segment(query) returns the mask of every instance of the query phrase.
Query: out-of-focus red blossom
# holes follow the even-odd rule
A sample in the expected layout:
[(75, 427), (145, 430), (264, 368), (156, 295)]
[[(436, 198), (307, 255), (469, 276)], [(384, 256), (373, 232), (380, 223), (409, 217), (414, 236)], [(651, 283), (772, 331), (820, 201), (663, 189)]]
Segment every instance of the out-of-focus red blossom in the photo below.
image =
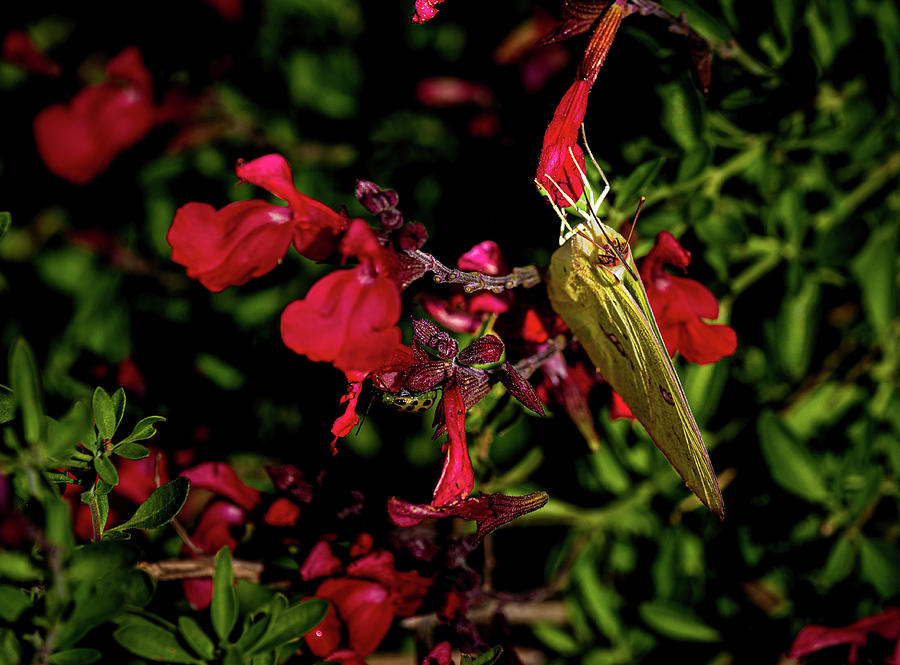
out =
[(452, 651), (450, 643), (447, 641), (442, 641), (433, 647), (423, 660), (421, 665), (452, 665), (451, 655)]
[(636, 419), (628, 406), (623, 399), (614, 389), (612, 392), (609, 416), (611, 420), (624, 419), (635, 421)]
[(663, 230), (656, 237), (654, 246), (643, 260), (639, 270), (661, 334), (670, 355), (680, 352), (687, 361), (699, 364), (710, 364), (734, 353), (737, 346), (736, 332), (728, 325), (707, 323), (704, 319), (716, 319), (719, 314), (719, 305), (711, 292), (696, 280), (672, 275), (663, 268), (667, 264), (684, 269), (689, 265), (691, 256), (669, 232)]
[(485, 85), (455, 77), (431, 77), (420, 81), (416, 87), (416, 97), (424, 105), (435, 108), (451, 107), (466, 104), (474, 104), (488, 108), (494, 101), (493, 92)]
[(892, 665), (900, 665), (900, 609), (892, 607), (879, 614), (863, 618), (847, 626), (841, 627), (829, 627), (818, 625), (809, 625), (802, 629), (796, 637), (788, 654), (790, 658), (801, 658), (825, 648), (843, 644), (850, 644), (850, 649), (847, 661), (850, 665), (857, 665), (859, 647), (866, 645), (870, 634), (874, 633), (882, 638), (896, 643), (891, 655), (882, 662)]
[(61, 75), (62, 71), (60, 66), (44, 54), (34, 43), (28, 34), (24, 31), (14, 30), (5, 35), (0, 55), (2, 59), (14, 64), (29, 72), (50, 77), (57, 77)]
[(286, 201), (289, 205), (283, 206), (256, 199), (229, 204), (218, 211), (208, 204), (194, 202), (188, 203), (178, 209), (167, 235), (167, 241), (172, 248), (172, 260), (186, 267), (188, 276), (198, 280), (208, 289), (215, 292), (246, 283), (250, 279), (268, 273), (282, 260), (291, 244), (302, 255), (315, 260), (323, 259), (337, 249), (337, 236), (348, 227), (348, 220), (322, 203), (300, 192), (294, 186), (290, 167), (282, 155), (270, 154), (249, 162), (238, 161), (236, 172), (241, 181), (257, 185)]
[(208, 5), (214, 9), (225, 21), (232, 22), (236, 22), (241, 19), (243, 11), (243, 0), (202, 0)]
[(351, 557), (361, 556), (370, 552), (373, 546), (374, 542), (372, 535), (363, 531), (351, 545), (349, 552)]
[(546, 361), (541, 367), (544, 378), (536, 390), (543, 401), (549, 402), (551, 397), (563, 407), (592, 450), (598, 450), (602, 444), (594, 424), (594, 415), (589, 405), (588, 398), (591, 390), (599, 381), (595, 372), (589, 372), (580, 361), (568, 366), (561, 353), (557, 353)]
[(107, 64), (108, 81), (87, 87), (78, 93), (69, 105), (59, 104), (51, 105), (37, 114), (34, 121), (34, 132), (38, 152), (51, 172), (76, 184), (85, 184), (105, 170), (119, 152), (137, 143), (161, 120), (161, 110), (154, 105), (151, 77), (142, 60), (140, 50), (129, 46)]
[(285, 497), (279, 497), (273, 501), (267, 510), (262, 520), (271, 526), (282, 527), (287, 527), (295, 525), (300, 515), (300, 508), (296, 504)]
[(146, 384), (142, 374), (134, 360), (129, 357), (125, 357), (120, 363), (117, 371), (116, 384), (124, 388), (129, 392), (135, 394), (138, 398), (143, 397), (146, 393)]
[(398, 265), (395, 254), (381, 245), (365, 221), (354, 220), (341, 241), (341, 251), (346, 256), (356, 256), (361, 261), (354, 269), (334, 271), (322, 278), (310, 289), (305, 298), (289, 304), (282, 315), (281, 328), (283, 341), (290, 349), (315, 361), (331, 362), (336, 368), (342, 370), (351, 382), (363, 380), (370, 373), (396, 365), (405, 366), (411, 361), (409, 350), (401, 342), (401, 332), (397, 325), (401, 311), (400, 289), (392, 276)]
[(394, 613), (390, 595), (387, 589), (377, 582), (357, 579), (341, 578), (326, 580), (320, 584), (315, 593), (316, 597), (330, 601), (335, 607), (337, 615), (346, 628), (348, 646), (363, 659), (375, 650), (393, 623)]
[(536, 179), (557, 205), (564, 207), (571, 205), (566, 195), (573, 201), (577, 201), (583, 193), (583, 184), (581, 174), (585, 172), (585, 162), (583, 150), (577, 143), (580, 128), (585, 116), (590, 85), (586, 80), (578, 79), (570, 87), (561, 100), (545, 133)]
[(416, 0), (415, 5), (415, 14), (412, 18), (412, 23), (423, 23), (428, 21), (435, 17), (439, 11), (435, 5), (441, 4), (444, 0)]
[(543, 89), (550, 78), (565, 67), (571, 61), (571, 52), (561, 45), (551, 45), (538, 48), (538, 39), (549, 32), (557, 22), (548, 12), (537, 9), (535, 15), (511, 31), (496, 48), (493, 54), (493, 61), (499, 65), (507, 65), (518, 62), (523, 88), (528, 92), (536, 92)]
[(348, 565), (347, 570), (348, 576), (372, 579), (379, 582), (389, 590), (394, 612), (397, 616), (410, 616), (417, 610), (432, 584), (432, 579), (423, 577), (414, 571), (398, 571), (394, 566), (394, 555), (386, 550), (378, 550), (355, 560)]
[(335, 575), (343, 571), (343, 565), (340, 559), (333, 554), (331, 547), (326, 540), (320, 540), (310, 551), (300, 568), (300, 572), (301, 578), (305, 581), (321, 577), (325, 577)]
[(260, 500), (259, 492), (243, 483), (235, 472), (228, 464), (220, 462), (204, 462), (194, 467), (184, 470), (180, 475), (187, 477), (191, 482), (192, 489), (203, 489), (212, 491), (229, 499), (243, 508), (248, 510), (259, 504)]

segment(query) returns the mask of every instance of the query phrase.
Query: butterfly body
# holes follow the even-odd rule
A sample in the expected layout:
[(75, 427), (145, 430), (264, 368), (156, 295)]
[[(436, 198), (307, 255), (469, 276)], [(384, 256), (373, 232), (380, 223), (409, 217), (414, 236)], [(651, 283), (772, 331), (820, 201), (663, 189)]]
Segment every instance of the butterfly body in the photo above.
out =
[(548, 279), (551, 304), (579, 340), (598, 370), (615, 391), (620, 394), (661, 451), (699, 499), (720, 518), (724, 518), (724, 505), (716, 477), (678, 376), (666, 350), (627, 242), (622, 236), (595, 218), (590, 223), (581, 224), (552, 256)]

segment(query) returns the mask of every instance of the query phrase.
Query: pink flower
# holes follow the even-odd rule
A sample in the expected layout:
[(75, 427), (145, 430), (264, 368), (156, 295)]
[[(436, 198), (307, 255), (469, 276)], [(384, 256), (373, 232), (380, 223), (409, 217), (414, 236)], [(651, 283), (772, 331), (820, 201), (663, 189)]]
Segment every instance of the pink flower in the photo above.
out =
[(343, 571), (343, 565), (340, 560), (333, 553), (330, 546), (326, 540), (320, 540), (310, 551), (300, 568), (300, 573), (302, 580), (307, 581), (320, 577), (325, 577), (338, 574)]
[(7, 33), (3, 41), (1, 59), (16, 64), (29, 72), (51, 77), (57, 77), (61, 75), (61, 69), (59, 65), (47, 57), (44, 53), (40, 51), (26, 32), (17, 30)]
[(348, 227), (348, 220), (318, 201), (300, 192), (294, 187), (290, 166), (281, 155), (271, 154), (249, 162), (239, 162), (235, 170), (240, 180), (262, 187), (287, 202), (287, 207), (256, 199), (232, 203), (217, 211), (209, 204), (192, 202), (179, 208), (167, 235), (167, 241), (172, 248), (172, 260), (185, 266), (189, 277), (197, 279), (211, 291), (218, 292), (230, 286), (245, 284), (249, 279), (268, 273), (281, 261), (291, 244), (303, 255), (316, 260), (323, 259), (337, 249), (337, 236)]
[(565, 207), (571, 205), (566, 196), (576, 202), (584, 191), (581, 173), (585, 173), (585, 163), (583, 150), (577, 144), (580, 127), (585, 117), (590, 83), (583, 79), (577, 79), (570, 87), (561, 100), (545, 133), (536, 179), (558, 206)]
[(435, 108), (451, 107), (466, 104), (474, 104), (485, 107), (491, 106), (494, 100), (493, 92), (485, 85), (455, 77), (431, 77), (420, 81), (416, 87), (416, 97), (424, 105)]
[(183, 471), (180, 475), (190, 478), (192, 489), (206, 489), (225, 497), (247, 510), (254, 508), (260, 501), (259, 492), (243, 483), (235, 472), (228, 464), (220, 462), (206, 462)]
[(119, 152), (137, 143), (159, 121), (158, 110), (154, 105), (151, 77), (142, 60), (137, 48), (129, 46), (107, 64), (108, 81), (84, 89), (78, 93), (69, 105), (57, 104), (45, 108), (34, 119), (34, 133), (38, 151), (51, 172), (76, 184), (85, 184), (105, 170)]
[(442, 3), (445, 0), (416, 0), (415, 5), (415, 14), (412, 18), (412, 23), (423, 23), (428, 21), (435, 17), (439, 10), (435, 6)]
[(712, 293), (698, 281), (673, 275), (662, 268), (667, 264), (686, 269), (692, 257), (669, 232), (663, 231), (657, 235), (654, 246), (642, 262), (640, 273), (661, 334), (670, 355), (680, 352), (687, 361), (699, 364), (710, 364), (734, 353), (737, 345), (737, 338), (734, 330), (726, 325), (708, 323), (703, 319), (716, 319), (719, 314), (719, 305)]

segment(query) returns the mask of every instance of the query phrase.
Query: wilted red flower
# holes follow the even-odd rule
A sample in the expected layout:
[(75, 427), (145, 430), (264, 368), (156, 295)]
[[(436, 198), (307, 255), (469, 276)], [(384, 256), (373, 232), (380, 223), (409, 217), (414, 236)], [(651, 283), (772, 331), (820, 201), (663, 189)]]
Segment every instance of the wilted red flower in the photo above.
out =
[(85, 184), (102, 172), (119, 152), (137, 143), (159, 120), (158, 108), (154, 106), (151, 78), (136, 47), (128, 47), (107, 64), (107, 82), (87, 87), (77, 94), (69, 105), (55, 104), (39, 112), (34, 121), (34, 131), (38, 152), (51, 172), (76, 184)]
[(790, 658), (801, 658), (824, 648), (844, 644), (850, 644), (848, 659), (849, 665), (857, 665), (859, 647), (866, 645), (869, 635), (873, 633), (886, 640), (897, 642), (891, 655), (882, 662), (892, 665), (900, 665), (900, 609), (891, 607), (879, 614), (863, 618), (847, 626), (834, 628), (818, 625), (809, 625), (802, 629), (793, 642), (789, 655)]
[(662, 231), (656, 237), (654, 246), (643, 260), (639, 270), (661, 334), (670, 355), (680, 352), (687, 361), (699, 364), (711, 364), (735, 352), (737, 344), (736, 333), (729, 325), (707, 323), (704, 319), (716, 319), (719, 314), (719, 305), (712, 293), (696, 280), (675, 276), (664, 270), (663, 266), (668, 264), (684, 269), (690, 264), (691, 256), (668, 231)]
[(435, 17), (439, 10), (435, 6), (442, 3), (445, 0), (416, 0), (415, 5), (415, 14), (412, 18), (412, 23), (423, 23)]
[(544, 492), (537, 492), (522, 496), (509, 496), (499, 493), (469, 498), (451, 505), (438, 506), (434, 504), (412, 504), (391, 496), (388, 501), (388, 512), (395, 525), (403, 527), (415, 526), (428, 518), (437, 518), (453, 516), (476, 521), (477, 529), (473, 544), (477, 544), (486, 535), (495, 529), (523, 515), (538, 509), (547, 503), (549, 496)]
[(1, 59), (15, 64), (30, 72), (56, 78), (61, 75), (61, 67), (37, 48), (30, 36), (24, 31), (17, 30), (7, 33), (3, 41)]
[(270, 154), (249, 162), (239, 161), (236, 168), (237, 176), (243, 181), (262, 187), (287, 202), (287, 207), (256, 199), (232, 203), (218, 210), (205, 203), (191, 202), (179, 208), (167, 235), (167, 241), (172, 248), (172, 260), (185, 266), (188, 276), (198, 280), (211, 291), (218, 292), (228, 287), (246, 283), (249, 279), (268, 273), (281, 261), (291, 244), (303, 255), (315, 260), (323, 259), (337, 249), (337, 237), (349, 224), (347, 219), (318, 201), (300, 192), (294, 186), (290, 167), (282, 155)]
[(564, 207), (571, 205), (566, 196), (575, 201), (579, 200), (584, 188), (581, 173), (585, 173), (585, 163), (583, 149), (577, 144), (579, 130), (585, 116), (590, 83), (583, 79), (577, 79), (570, 87), (561, 100), (545, 133), (536, 179), (557, 205)]

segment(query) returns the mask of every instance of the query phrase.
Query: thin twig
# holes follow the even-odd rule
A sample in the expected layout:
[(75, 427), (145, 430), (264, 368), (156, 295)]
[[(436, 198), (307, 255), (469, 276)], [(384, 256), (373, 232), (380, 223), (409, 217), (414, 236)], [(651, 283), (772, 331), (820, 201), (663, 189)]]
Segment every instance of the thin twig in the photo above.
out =
[[(215, 562), (214, 557), (200, 557), (189, 559), (174, 559), (152, 562), (142, 561), (137, 566), (156, 579), (161, 581), (205, 577), (213, 577)], [(265, 566), (260, 562), (248, 561), (234, 558), (233, 563), (234, 575), (236, 579), (243, 579), (258, 583)]]
[(467, 293), (486, 290), (498, 293), (518, 287), (529, 288), (541, 282), (541, 277), (538, 268), (532, 265), (514, 268), (510, 274), (499, 276), (493, 276), (475, 272), (467, 272), (449, 268), (431, 255), (420, 250), (406, 250), (406, 254), (417, 262), (427, 271), (434, 273), (433, 282), (438, 283), (461, 284)]

